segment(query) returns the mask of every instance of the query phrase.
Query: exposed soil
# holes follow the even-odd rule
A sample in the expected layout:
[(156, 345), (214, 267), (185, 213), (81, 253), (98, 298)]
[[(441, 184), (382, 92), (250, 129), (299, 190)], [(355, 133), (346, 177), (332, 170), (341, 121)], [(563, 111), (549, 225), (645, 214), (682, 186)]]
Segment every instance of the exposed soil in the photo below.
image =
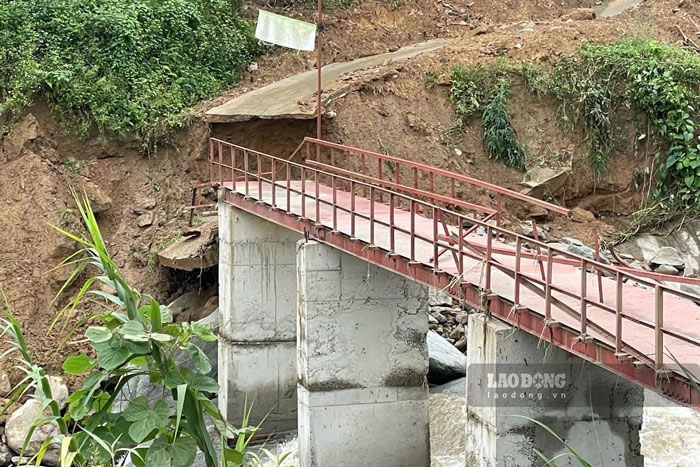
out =
[[(313, 134), (313, 121), (255, 122), (207, 125), (200, 118), (205, 109), (247, 91), (316, 66), (316, 55), (276, 48), (262, 58), (244, 75), (241, 85), (193, 108), (192, 122), (149, 159), (124, 141), (99, 142), (96, 138), (81, 139), (65, 134), (42, 102), (37, 102), (0, 146), (0, 193), (5, 232), (0, 247), (0, 282), (24, 330), (37, 362), (57, 373), (65, 355), (86, 348), (77, 335), (61, 352), (54, 352), (63, 335), (59, 329), (47, 335), (48, 327), (65, 300), (51, 301), (67, 273), (49, 270), (75, 248), (48, 225), (80, 230), (69, 186), (86, 191), (99, 211), (98, 218), (112, 254), (132, 285), (166, 302), (215, 278), (171, 271), (153, 264), (154, 252), (179, 233), (186, 220), (184, 208), (189, 204), (193, 184), (208, 180), (207, 141), (209, 134), (276, 155), (290, 155), (304, 136)], [(530, 1), (412, 0), (396, 2), (359, 0), (353, 5), (328, 11), (325, 18), (324, 61), (339, 61), (387, 51), (436, 36), (455, 39), (449, 46), (387, 69), (329, 106), (338, 117), (326, 120), (326, 138), (371, 150), (387, 150), (393, 155), (444, 167), (522, 191), (522, 174), (488, 158), (484, 151), (479, 120), (472, 121), (460, 138), (448, 132), (455, 116), (448, 97), (448, 74), (455, 63), (490, 62), (504, 56), (514, 60), (532, 60), (547, 66), (563, 54), (574, 54), (582, 41), (610, 42), (623, 37), (653, 37), (673, 43), (682, 40), (677, 25), (689, 34), (696, 30), (687, 17), (700, 21), (700, 4), (687, 0), (679, 9), (677, 0), (644, 1), (638, 8), (611, 19), (584, 19), (579, 8), (591, 8), (591, 0)], [(530, 164), (571, 165), (574, 174), (557, 200), (571, 208), (578, 205), (598, 215), (597, 221), (576, 224), (555, 215), (548, 219), (553, 236), (572, 235), (591, 243), (596, 229), (602, 236), (613, 231), (607, 220), (634, 212), (642, 199), (633, 184), (633, 169), (648, 163), (635, 146), (634, 134), (629, 132), (603, 181), (595, 182), (586, 159), (586, 146), (581, 130), (560, 127), (555, 102), (535, 99), (517, 82), (512, 89), (512, 117), (520, 140), (531, 148)], [(264, 7), (313, 22), (315, 9), (303, 2)], [(516, 204), (507, 204), (507, 225), (515, 225), (528, 213)], [(426, 84), (425, 73), (437, 73), (437, 86)], [(257, 3), (248, 7), (251, 18), (257, 14)], [(483, 192), (478, 202), (493, 203)], [(77, 316), (68, 319), (68, 329), (78, 320)], [(81, 309), (78, 316), (86, 316), (89, 310)], [(0, 361), (0, 368), (11, 365)]]

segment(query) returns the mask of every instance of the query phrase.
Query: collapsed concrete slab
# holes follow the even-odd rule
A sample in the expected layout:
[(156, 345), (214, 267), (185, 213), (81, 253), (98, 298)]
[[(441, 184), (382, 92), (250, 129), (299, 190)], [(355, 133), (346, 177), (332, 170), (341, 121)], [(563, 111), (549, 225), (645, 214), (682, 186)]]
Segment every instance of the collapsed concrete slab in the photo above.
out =
[[(313, 119), (316, 114), (315, 97), (317, 89), (317, 70), (310, 70), (244, 94), (205, 112), (205, 120), (212, 122), (235, 122), (251, 120), (256, 118), (267, 119), (293, 118), (298, 119)], [(351, 83), (358, 78), (353, 79), (353, 74), (387, 63), (405, 60), (425, 52), (437, 49), (449, 42), (443, 39), (436, 39), (404, 47), (394, 52), (360, 58), (349, 62), (332, 63), (322, 67), (322, 86), (323, 92), (322, 101), (323, 105), (344, 94), (350, 89)]]
[(162, 251), (157, 254), (159, 265), (175, 269), (190, 271), (208, 268), (217, 265), (219, 257), (218, 252), (218, 220), (211, 220), (199, 227), (195, 235), (184, 236)]

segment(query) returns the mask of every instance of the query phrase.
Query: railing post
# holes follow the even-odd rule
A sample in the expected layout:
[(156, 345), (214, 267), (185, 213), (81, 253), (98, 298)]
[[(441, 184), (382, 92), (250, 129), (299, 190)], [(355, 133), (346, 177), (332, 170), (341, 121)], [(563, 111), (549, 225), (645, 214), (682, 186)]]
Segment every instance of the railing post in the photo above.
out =
[[(599, 299), (601, 303), (604, 303), (603, 291), (602, 278), (602, 273), (600, 269), (596, 266), (598, 285)], [(595, 258), (598, 263), (600, 263), (600, 248), (598, 235), (597, 230), (594, 232), (595, 246)]]
[(271, 205), (272, 209), (276, 209), (276, 183), (275, 185), (276, 179), (276, 168), (275, 159), (271, 159), (271, 171), (272, 199), (272, 203)]
[(212, 138), (210, 138), (209, 141), (209, 147), (210, 151), (209, 160), (210, 175), (210, 179), (213, 183), (214, 179), (214, 143)]
[(587, 282), (587, 262), (583, 257), (581, 260), (581, 273), (580, 296), (580, 319), (581, 335), (585, 336), (587, 333), (587, 304), (586, 300)]
[(356, 227), (355, 222), (356, 217), (355, 216), (355, 206), (356, 202), (355, 197), (355, 183), (352, 179), (350, 182), (351, 200), (350, 219), (351, 217), (351, 238), (355, 238)]
[(236, 193), (236, 180), (235, 173), (236, 151), (235, 147), (231, 146), (231, 169), (232, 191)]
[(620, 271), (616, 271), (616, 304), (615, 311), (616, 315), (615, 338), (616, 342), (615, 346), (616, 350), (615, 349), (616, 354), (622, 354), (622, 316), (623, 294), (623, 286), (622, 275)]
[(370, 210), (370, 245), (374, 246), (374, 188), (371, 184), (369, 188)]
[(419, 185), (418, 167), (414, 167), (414, 188), (418, 189)]
[(415, 206), (415, 202), (412, 198), (410, 201), (410, 261), (416, 261), (415, 252), (415, 210), (416, 212)]
[(306, 207), (305, 209), (306, 204), (305, 177), (305, 168), (303, 165), (300, 169), (301, 185), (301, 201), (302, 199), (301, 208), (301, 217), (303, 218), (307, 217), (305, 215)]
[[(286, 212), (291, 212), (291, 165), (288, 161), (286, 164), (286, 176), (287, 180), (286, 187), (287, 191), (286, 196)], [(303, 198), (302, 201), (303, 203)]]
[(663, 347), (664, 343), (663, 332), (663, 288), (658, 283), (655, 287), (655, 333), (655, 370), (661, 370), (664, 366), (664, 362)]
[(486, 283), (485, 288), (490, 292), (491, 286), (491, 271), (492, 249), (492, 226), (489, 224), (487, 224), (487, 240), (486, 263), (485, 267), (486, 275), (485, 281)]
[(394, 193), (390, 191), (389, 196), (389, 203), (390, 207), (389, 216), (389, 222), (390, 244), (390, 253), (395, 253), (395, 240), (394, 236), (395, 232), (394, 227)]
[(432, 207), (433, 227), (433, 257), (434, 269), (436, 272), (439, 271), (439, 266), (438, 243), (438, 212), (436, 207)]
[[(383, 181), (383, 170), (382, 159), (377, 159), (378, 165), (378, 177), (380, 181), (380, 182)], [(379, 193), (379, 202), (382, 203), (383, 201), (383, 193), (381, 190)], [(380, 186), (385, 186), (381, 183), (380, 183)]]
[(516, 239), (516, 243), (514, 281), (514, 303), (515, 307), (520, 305), (520, 287), (521, 275), (520, 271), (521, 265), (521, 259), (522, 239), (519, 235)]
[(218, 154), (219, 176), (219, 185), (223, 187), (223, 176), (222, 172), (223, 156), (223, 151), (222, 144), (220, 141), (217, 146)]
[(337, 188), (336, 177), (332, 175), (332, 200), (333, 206), (332, 204), (333, 227), (333, 231), (338, 231), (337, 220)]
[(263, 201), (262, 177), (262, 175), (261, 158), (260, 153), (256, 153), (257, 167), (258, 190), (258, 201)]
[(457, 267), (458, 271), (457, 272), (460, 277), (460, 281), (464, 280), (462, 276), (464, 271), (464, 257), (463, 253), (464, 231), (464, 227), (463, 223), (464, 219), (458, 216), (459, 227), (458, 228), (458, 243), (459, 259)]
[(316, 201), (315, 210), (315, 223), (321, 225), (320, 216), (320, 188), (319, 171), (315, 169), (315, 197)]
[(545, 286), (545, 319), (549, 321), (551, 318), (551, 313), (552, 295), (551, 286), (552, 282), (553, 262), (553, 253), (551, 247), (547, 249), (547, 276)]
[(249, 160), (248, 151), (244, 149), (244, 173), (245, 193), (245, 197), (249, 197)]

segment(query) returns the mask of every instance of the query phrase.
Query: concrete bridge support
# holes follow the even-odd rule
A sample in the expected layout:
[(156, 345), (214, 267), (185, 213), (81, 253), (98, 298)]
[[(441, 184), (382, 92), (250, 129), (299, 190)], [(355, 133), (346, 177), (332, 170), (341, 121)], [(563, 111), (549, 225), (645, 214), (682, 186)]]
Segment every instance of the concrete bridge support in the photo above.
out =
[[(642, 388), (607, 371), (558, 348), (550, 347), (533, 336), (482, 314), (473, 314), (469, 318), (467, 361), (467, 465), (490, 467), (518, 467), (543, 464), (533, 448), (552, 458), (567, 451), (561, 442), (525, 416), (546, 424), (565, 441), (585, 460), (591, 464), (624, 467), (642, 467), (644, 463), (640, 450), (639, 430), (641, 426), (644, 396)], [(559, 466), (580, 466), (575, 458), (566, 455), (555, 462)]]
[(298, 233), (284, 228), (225, 203), (219, 203), (219, 289), (220, 311), (219, 374), (221, 389), (219, 396), (219, 408), (228, 419), (238, 426), (244, 412), (244, 405), (252, 406), (251, 423), (256, 424), (265, 417), (263, 432), (294, 430), (297, 426), (296, 368), (296, 243), (302, 236)]
[(428, 393), (425, 379), (428, 367), (426, 340), (427, 318), (425, 311), (428, 291), (423, 286), (321, 243), (300, 241), (297, 255), (299, 307), (298, 312), (298, 340), (299, 454), (301, 467), (356, 466), (397, 467), (429, 467)]

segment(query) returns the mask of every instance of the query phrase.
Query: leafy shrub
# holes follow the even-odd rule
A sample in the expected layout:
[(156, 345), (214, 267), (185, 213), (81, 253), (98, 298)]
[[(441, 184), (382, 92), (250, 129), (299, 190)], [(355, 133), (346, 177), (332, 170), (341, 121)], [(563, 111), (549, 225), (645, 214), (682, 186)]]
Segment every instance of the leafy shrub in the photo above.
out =
[(510, 121), (508, 113), (508, 103), (510, 95), (510, 82), (508, 78), (508, 69), (500, 65), (487, 67), (480, 65), (465, 67), (455, 66), (451, 74), (451, 98), (456, 108), (457, 118), (460, 125), (481, 110), (484, 143), (490, 158), (501, 160), (504, 164), (521, 170), (525, 170), (526, 149), (517, 140), (515, 130)]
[[(28, 376), (18, 386), (17, 395), (31, 388), (49, 414), (35, 421), (32, 428), (45, 423), (56, 423), (60, 436), (50, 441), (61, 443), (62, 466), (115, 465), (114, 459), (128, 452), (134, 466), (191, 466), (199, 448), (203, 453), (207, 467), (239, 465), (243, 463), (246, 446), (257, 429), (253, 428), (233, 429), (206, 395), (219, 392), (219, 384), (207, 375), (212, 367), (206, 355), (191, 339), (195, 336), (206, 341), (217, 340), (209, 328), (199, 323), (173, 323), (170, 311), (151, 297), (141, 294), (130, 286), (108, 253), (87, 197), (81, 202), (76, 196), (76, 204), (89, 235), (83, 238), (55, 227), (61, 233), (82, 246), (81, 250), (64, 260), (58, 267), (75, 267), (59, 294), (75, 279), (90, 268), (97, 268), (97, 275), (88, 278), (77, 294), (55, 318), (52, 327), (72, 313), (84, 299), (100, 306), (101, 311), (87, 319), (97, 324), (87, 328), (85, 334), (97, 358), (84, 354), (69, 357), (62, 366), (66, 373), (76, 375), (88, 374), (81, 388), (69, 395), (67, 411), (63, 415), (52, 395), (44, 370), (32, 362), (19, 326), (9, 313), (2, 330), (11, 336), (11, 351), (20, 351), (20, 367)], [(148, 375), (151, 383), (163, 388), (163, 398), (151, 402), (144, 396), (134, 398), (123, 411), (115, 411), (114, 401), (128, 382), (139, 375)], [(210, 418), (223, 439), (235, 439), (235, 449), (222, 443), (223, 457), (220, 463), (204, 418)], [(180, 364), (176, 358), (181, 351), (190, 356), (188, 365)], [(25, 439), (25, 447), (31, 437), (31, 430)], [(50, 444), (46, 441), (41, 449), (45, 451)], [(165, 398), (170, 395), (173, 405)]]
[(563, 57), (548, 74), (532, 63), (515, 64), (501, 61), (492, 66), (474, 65), (466, 68), (456, 67), (452, 75), (452, 98), (459, 120), (472, 115), (490, 101), (494, 79), (509, 79), (514, 74), (522, 76), (529, 90), (537, 95), (550, 94), (559, 101), (561, 121), (569, 125), (582, 124), (588, 148), (590, 164), (599, 179), (604, 175), (619, 137), (617, 111), (628, 108), (647, 116), (655, 134), (643, 136), (656, 139), (659, 149), (655, 155), (657, 184), (654, 194), (655, 199), (662, 201), (671, 209), (696, 207), (696, 199), (700, 197), (700, 147), (698, 113), (700, 106), (700, 56), (682, 48), (653, 41), (626, 40), (610, 45), (582, 44), (579, 56)]
[(501, 78), (496, 85), (490, 102), (484, 107), (482, 116), (483, 138), (490, 158), (501, 160), (507, 166), (525, 170), (525, 163), (526, 153), (524, 148), (517, 140), (515, 131), (508, 117), (508, 101), (510, 94), (510, 85), (507, 79)]
[(15, 121), (35, 95), (42, 96), (65, 122), (66, 127), (84, 136), (95, 126), (101, 136), (110, 134), (136, 136), (146, 145), (173, 128), (182, 124), (182, 110), (238, 81), (241, 69), (261, 50), (249, 24), (234, 8), (229, 0), (0, 0), (0, 111)]

